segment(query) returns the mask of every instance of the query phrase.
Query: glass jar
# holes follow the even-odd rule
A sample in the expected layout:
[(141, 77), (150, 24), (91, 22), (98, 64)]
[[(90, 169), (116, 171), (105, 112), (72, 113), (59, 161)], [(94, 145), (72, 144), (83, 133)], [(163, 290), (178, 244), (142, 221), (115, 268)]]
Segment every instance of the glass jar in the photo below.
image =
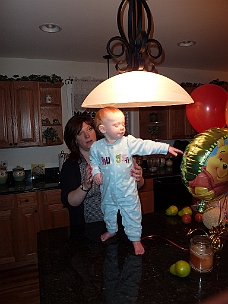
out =
[(152, 172), (158, 171), (159, 167), (159, 158), (150, 158), (152, 159), (148, 159), (148, 169)]
[(200, 235), (196, 235), (190, 239), (190, 264), (193, 269), (199, 272), (204, 273), (211, 272), (213, 268), (213, 259), (214, 255), (213, 248), (211, 244), (211, 240), (206, 236)]
[(166, 160), (166, 165), (167, 167), (171, 167), (173, 164), (172, 158), (171, 160), (170, 158)]
[(15, 181), (23, 181), (25, 177), (25, 172), (23, 167), (18, 166), (14, 168), (13, 171), (13, 177)]
[(0, 166), (0, 184), (2, 184), (6, 183), (8, 176), (8, 174), (5, 166)]

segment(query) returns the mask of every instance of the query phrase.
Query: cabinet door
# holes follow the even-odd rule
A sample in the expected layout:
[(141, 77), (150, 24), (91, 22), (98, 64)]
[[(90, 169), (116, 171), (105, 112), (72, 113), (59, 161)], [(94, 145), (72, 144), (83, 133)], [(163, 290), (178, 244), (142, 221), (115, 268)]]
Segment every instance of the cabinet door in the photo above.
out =
[(49, 190), (43, 191), (43, 199), (44, 213), (45, 229), (50, 229), (55, 228), (70, 226), (68, 209), (64, 207), (61, 201), (60, 191), (62, 191), (60, 189), (57, 189), (53, 190)]
[(186, 138), (193, 138), (197, 133), (197, 131), (193, 128), (188, 120), (187, 116), (186, 115), (185, 122), (185, 130)]
[(7, 148), (13, 146), (13, 134), (12, 123), (11, 104), (10, 87), (10, 83), (8, 82), (0, 82), (0, 107), (1, 111), (0, 120), (0, 148)]
[(37, 208), (33, 206), (29, 207), (27, 207), (18, 210), (19, 231), (20, 249), (20, 260), (26, 260), (33, 259), (37, 258), (37, 232), (39, 231), (38, 227), (38, 221), (39, 223)]
[(38, 82), (18, 82), (12, 82), (12, 93), (13, 111), (13, 115), (14, 145), (18, 147), (35, 146), (40, 145), (40, 129), (41, 123), (39, 105), (40, 101), (39, 98), (39, 86)]
[(154, 197), (153, 184), (153, 180), (152, 178), (150, 179), (145, 179), (144, 181), (144, 185), (139, 191), (139, 195), (141, 203), (142, 212), (143, 214), (148, 213), (154, 212)]
[(65, 208), (60, 202), (59, 204), (55, 203), (57, 204), (48, 205), (44, 206), (45, 220), (45, 228), (48, 229), (63, 227), (65, 227), (70, 225), (69, 220), (69, 214), (67, 208)]
[[(184, 138), (193, 138), (197, 133), (197, 131), (193, 128), (188, 120), (186, 113), (186, 105), (185, 108), (185, 131), (186, 137)], [(188, 86), (184, 86), (186, 87), (183, 87), (190, 95), (196, 87), (190, 86), (192, 87)]]
[(16, 236), (17, 231), (16, 222), (17, 224), (16, 217), (16, 211), (14, 207), (14, 195), (4, 195), (6, 196), (1, 196), (0, 213), (0, 245), (1, 243), (0, 250), (0, 265), (11, 263), (16, 261), (19, 260), (19, 251), (17, 247), (18, 245), (18, 240)]
[(185, 106), (181, 105), (176, 105), (168, 107), (168, 120), (169, 124), (168, 131), (168, 138), (172, 139), (179, 138), (185, 138), (185, 115), (186, 117), (185, 110)]
[(20, 260), (26, 260), (33, 259), (37, 258), (37, 233), (40, 229), (39, 221), (38, 202), (37, 192), (30, 192), (28, 193), (17, 194), (17, 201), (18, 211), (17, 209), (18, 216), (18, 220), (19, 228), (18, 235), (20, 247)]

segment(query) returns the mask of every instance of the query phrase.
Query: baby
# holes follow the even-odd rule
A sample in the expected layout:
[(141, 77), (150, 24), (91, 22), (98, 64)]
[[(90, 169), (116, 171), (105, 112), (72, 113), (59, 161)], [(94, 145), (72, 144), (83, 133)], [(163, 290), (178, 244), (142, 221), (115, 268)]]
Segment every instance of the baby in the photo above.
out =
[(133, 161), (132, 159), (134, 155), (165, 154), (170, 153), (176, 157), (178, 153), (183, 154), (183, 152), (165, 143), (153, 142), (155, 141), (138, 139), (130, 135), (124, 137), (125, 131), (125, 117), (122, 111), (114, 107), (105, 107), (97, 112), (95, 119), (95, 125), (97, 129), (104, 137), (93, 144), (90, 150), (90, 163), (92, 167), (92, 173), (95, 184), (100, 185), (101, 195), (102, 195), (101, 208), (104, 215), (104, 219), (107, 228), (107, 232), (101, 235), (101, 240), (105, 241), (114, 236), (118, 230), (117, 223), (117, 213), (119, 209), (122, 217), (122, 221), (126, 235), (133, 244), (136, 256), (144, 253), (144, 248), (141, 242), (141, 206), (138, 194), (137, 186), (135, 180), (130, 173), (133, 166)]

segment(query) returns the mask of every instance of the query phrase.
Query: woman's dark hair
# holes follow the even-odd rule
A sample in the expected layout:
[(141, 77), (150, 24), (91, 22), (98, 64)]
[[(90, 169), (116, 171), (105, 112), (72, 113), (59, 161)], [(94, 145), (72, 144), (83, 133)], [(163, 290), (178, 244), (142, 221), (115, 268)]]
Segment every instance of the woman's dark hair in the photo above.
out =
[(75, 159), (73, 160), (79, 161), (80, 159), (80, 153), (78, 145), (76, 143), (76, 137), (80, 132), (81, 131), (83, 122), (84, 122), (89, 125), (95, 129), (94, 122), (93, 120), (89, 115), (85, 114), (79, 114), (81, 115), (76, 115), (71, 118), (70, 118), (65, 127), (64, 134), (64, 140), (67, 146), (71, 153), (70, 154), (70, 158)]

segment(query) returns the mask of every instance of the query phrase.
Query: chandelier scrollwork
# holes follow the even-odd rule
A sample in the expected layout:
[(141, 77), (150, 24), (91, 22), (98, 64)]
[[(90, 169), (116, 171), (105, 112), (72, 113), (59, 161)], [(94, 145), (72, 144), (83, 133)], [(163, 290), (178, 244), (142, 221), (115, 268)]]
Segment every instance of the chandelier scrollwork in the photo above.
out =
[[(110, 39), (107, 44), (107, 51), (110, 56), (115, 58), (119, 58), (125, 54), (126, 54), (126, 65), (123, 69), (119, 66), (125, 62), (122, 60), (118, 61), (116, 65), (116, 70), (120, 73), (132, 71), (147, 70), (148, 72), (148, 65), (152, 71), (154, 68), (154, 63), (151, 61), (160, 57), (162, 53), (162, 46), (156, 39), (150, 38), (152, 19), (150, 9), (145, 0), (122, 0), (117, 13), (117, 23), (120, 36), (115, 36)], [(128, 40), (125, 34), (123, 26), (123, 16), (126, 10), (128, 4)], [(120, 43), (121, 47), (121, 51), (118, 53), (114, 53), (115, 45), (113, 49), (112, 47), (114, 42), (116, 43)], [(157, 55), (152, 55), (150, 50), (153, 44), (158, 50)], [(145, 62), (145, 58), (149, 59), (146, 66)], [(147, 28), (143, 28), (143, 24), (147, 24)], [(147, 22), (142, 20), (147, 17)]]

